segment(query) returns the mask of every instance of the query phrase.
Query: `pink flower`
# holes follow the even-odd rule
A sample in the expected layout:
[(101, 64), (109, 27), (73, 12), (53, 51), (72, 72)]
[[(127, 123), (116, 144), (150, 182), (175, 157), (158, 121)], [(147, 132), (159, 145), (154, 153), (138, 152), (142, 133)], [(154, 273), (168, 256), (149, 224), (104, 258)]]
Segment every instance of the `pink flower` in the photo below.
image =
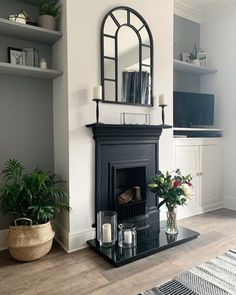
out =
[(174, 187), (179, 187), (181, 185), (180, 181), (175, 181), (174, 183)]
[(188, 184), (191, 188), (192, 187), (192, 183), (190, 182), (188, 182)]

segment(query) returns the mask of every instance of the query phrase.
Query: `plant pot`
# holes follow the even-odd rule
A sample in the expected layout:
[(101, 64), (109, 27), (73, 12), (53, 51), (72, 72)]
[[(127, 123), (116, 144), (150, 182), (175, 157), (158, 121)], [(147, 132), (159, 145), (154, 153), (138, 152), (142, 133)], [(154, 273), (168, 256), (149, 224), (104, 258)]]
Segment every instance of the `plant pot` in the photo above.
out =
[[(8, 246), (10, 254), (13, 258), (19, 261), (33, 261), (39, 259), (47, 254), (51, 249), (54, 235), (56, 235), (52, 229), (50, 221), (44, 224), (32, 225), (32, 220), (25, 218), (20, 218), (15, 220), (15, 226), (10, 226), (6, 242)], [(17, 222), (20, 220), (24, 220), (30, 222), (30, 225), (23, 225), (17, 226)]]
[(40, 15), (39, 18), (39, 26), (50, 30), (55, 30), (56, 28), (56, 22), (55, 17), (54, 17), (50, 15)]

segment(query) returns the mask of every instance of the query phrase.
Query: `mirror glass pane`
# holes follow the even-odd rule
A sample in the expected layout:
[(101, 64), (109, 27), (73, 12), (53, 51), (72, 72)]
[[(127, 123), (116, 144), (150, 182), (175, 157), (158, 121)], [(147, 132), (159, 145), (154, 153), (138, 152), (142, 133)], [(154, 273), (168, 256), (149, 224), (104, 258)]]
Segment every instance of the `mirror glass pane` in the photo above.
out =
[(104, 56), (113, 57), (115, 57), (115, 39), (107, 37), (104, 37)]
[(149, 47), (142, 46), (142, 64), (149, 65), (151, 64), (151, 51)]
[(117, 26), (113, 20), (109, 15), (105, 23), (104, 28), (104, 34), (106, 34), (110, 35), (115, 36), (116, 30), (117, 30)]
[(115, 82), (111, 81), (106, 81), (105, 79), (104, 84), (104, 96), (105, 100), (110, 101), (116, 102), (114, 101), (116, 101), (115, 96)]
[(104, 78), (107, 79), (115, 79), (115, 62), (114, 60), (106, 59), (104, 61)]
[(144, 26), (139, 32), (140, 35), (142, 40), (142, 44), (150, 45), (150, 39), (146, 28)]
[(117, 20), (120, 25), (127, 24), (127, 11), (125, 10), (117, 10), (113, 12), (113, 14)]
[(138, 31), (143, 25), (143, 23), (135, 14), (131, 13), (130, 16), (130, 24), (136, 28)]
[(137, 36), (134, 30), (128, 26), (124, 26), (120, 28), (118, 35), (118, 95), (118, 101), (123, 102), (133, 102), (137, 101), (137, 104), (140, 96), (140, 92), (138, 91), (140, 87), (139, 80), (140, 82), (139, 65), (139, 41)]
[(142, 66), (142, 90), (141, 103), (144, 104), (151, 104), (151, 67), (148, 67)]

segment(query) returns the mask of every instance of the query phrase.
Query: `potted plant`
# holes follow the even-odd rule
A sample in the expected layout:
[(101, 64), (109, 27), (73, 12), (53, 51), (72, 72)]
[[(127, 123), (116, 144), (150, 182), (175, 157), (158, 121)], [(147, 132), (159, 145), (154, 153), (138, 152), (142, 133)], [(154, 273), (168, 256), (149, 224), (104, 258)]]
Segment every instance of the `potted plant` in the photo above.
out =
[(37, 168), (30, 173), (24, 173), (24, 167), (16, 160), (10, 160), (5, 164), (5, 168), (2, 170), (3, 180), (3, 184), (0, 190), (0, 211), (5, 214), (9, 215), (13, 219), (13, 223), (10, 225), (7, 240), (9, 251), (12, 257), (20, 261), (30, 261), (38, 259), (44, 256), (50, 251), (54, 235), (51, 225), (51, 220), (55, 218), (55, 214), (69, 210), (68, 197), (61, 186), (62, 181), (57, 180), (56, 175), (41, 169)]
[(163, 199), (157, 206), (158, 210), (162, 205), (166, 204), (167, 211), (167, 215), (166, 232), (169, 234), (175, 234), (178, 232), (177, 227), (177, 220), (176, 222), (177, 211), (176, 210), (178, 205), (184, 205), (190, 197), (192, 193), (192, 184), (191, 182), (192, 178), (190, 174), (186, 176), (182, 176), (179, 168), (171, 173), (167, 172), (164, 175), (160, 170), (153, 178), (153, 182), (148, 185), (148, 189), (156, 195), (156, 201), (158, 196)]
[(55, 30), (56, 26), (56, 19), (55, 19), (58, 15), (61, 9), (62, 5), (56, 5), (56, 2), (54, 1), (42, 0), (39, 4), (39, 26), (50, 30)]

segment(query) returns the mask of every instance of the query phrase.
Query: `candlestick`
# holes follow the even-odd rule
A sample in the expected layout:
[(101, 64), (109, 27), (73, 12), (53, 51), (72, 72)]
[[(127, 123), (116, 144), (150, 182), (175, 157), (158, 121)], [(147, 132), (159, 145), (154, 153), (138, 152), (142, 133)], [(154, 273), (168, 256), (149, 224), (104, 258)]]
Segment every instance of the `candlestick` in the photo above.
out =
[(96, 99), (102, 100), (102, 86), (100, 85), (96, 86), (93, 88), (93, 98)]
[(160, 105), (160, 106), (162, 109), (162, 125), (166, 124), (165, 123), (165, 117), (164, 108), (168, 105)]
[(101, 101), (101, 99), (98, 99), (96, 98), (92, 100), (95, 102), (96, 102), (96, 123), (100, 123), (99, 120), (99, 104)]
[(110, 243), (112, 242), (111, 233), (112, 233), (111, 230), (111, 225), (110, 223), (106, 223), (102, 225), (102, 233), (103, 233), (102, 235), (103, 239), (102, 239), (104, 243)]
[(159, 106), (166, 105), (165, 98), (164, 94), (160, 94), (162, 95), (159, 95)]

